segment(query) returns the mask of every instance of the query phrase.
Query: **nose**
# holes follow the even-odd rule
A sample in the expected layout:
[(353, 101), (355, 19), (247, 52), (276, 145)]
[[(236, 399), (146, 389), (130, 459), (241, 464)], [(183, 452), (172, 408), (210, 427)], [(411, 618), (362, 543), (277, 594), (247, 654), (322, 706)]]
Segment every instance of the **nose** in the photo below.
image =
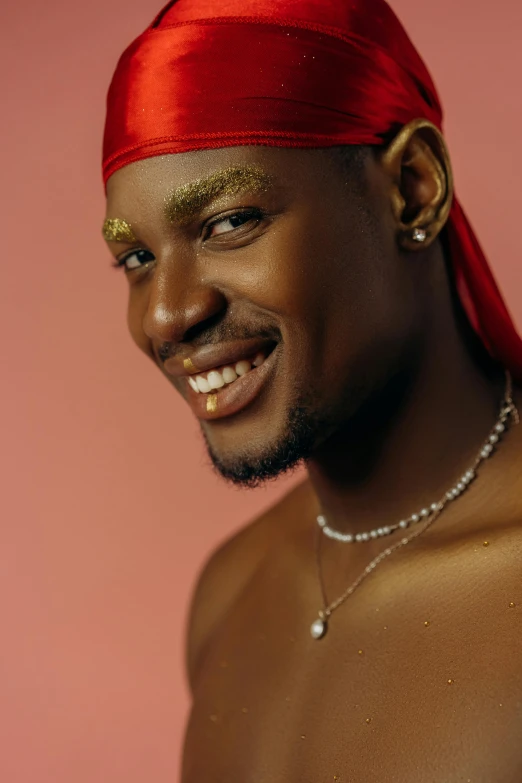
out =
[(155, 281), (149, 290), (148, 304), (143, 320), (143, 331), (155, 346), (167, 343), (182, 343), (192, 330), (203, 325), (226, 310), (227, 302), (224, 294), (213, 284), (200, 281), (195, 284), (190, 284), (186, 280), (184, 286), (176, 285), (166, 276)]

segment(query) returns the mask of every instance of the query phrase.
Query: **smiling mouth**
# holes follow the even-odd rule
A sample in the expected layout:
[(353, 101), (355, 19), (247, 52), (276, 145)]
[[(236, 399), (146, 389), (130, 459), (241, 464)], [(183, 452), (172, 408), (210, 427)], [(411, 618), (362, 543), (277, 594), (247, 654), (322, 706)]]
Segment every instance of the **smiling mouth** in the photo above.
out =
[(186, 399), (198, 419), (209, 421), (229, 418), (251, 406), (261, 393), (274, 371), (278, 353), (276, 349), (277, 343), (273, 342), (260, 346), (259, 341), (255, 341), (259, 344), (250, 346), (251, 354), (248, 354), (248, 348), (245, 344), (243, 358), (239, 352), (239, 346), (235, 346), (233, 352), (236, 360), (210, 368), (194, 372), (185, 376), (186, 390)]
[(203, 346), (196, 346), (189, 356), (180, 354), (169, 357), (162, 363), (165, 373), (177, 379), (176, 386), (199, 419), (212, 420), (230, 417), (250, 406), (261, 393), (269, 378), (273, 376), (280, 352), (277, 348), (281, 343), (277, 340), (263, 336), (219, 343), (209, 343)]
[(248, 374), (254, 369), (262, 366), (271, 351), (267, 352), (258, 352), (254, 358), (250, 359), (243, 359), (235, 363), (214, 368), (205, 373), (201, 373), (187, 377), (188, 383), (196, 394), (204, 394), (215, 393), (219, 390), (234, 383), (240, 378)]

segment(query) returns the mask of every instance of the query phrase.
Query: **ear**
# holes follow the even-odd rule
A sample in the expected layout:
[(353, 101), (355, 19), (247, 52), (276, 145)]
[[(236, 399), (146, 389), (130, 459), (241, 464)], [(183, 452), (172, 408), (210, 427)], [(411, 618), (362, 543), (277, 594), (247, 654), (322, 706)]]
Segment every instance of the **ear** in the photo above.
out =
[(429, 120), (417, 119), (405, 125), (381, 155), (381, 163), (391, 179), (391, 200), (392, 210), (397, 223), (398, 239), (400, 246), (406, 250), (419, 250), (428, 247), (436, 238), (445, 224), (450, 212), (453, 196), (453, 178), (448, 151), (442, 133)]

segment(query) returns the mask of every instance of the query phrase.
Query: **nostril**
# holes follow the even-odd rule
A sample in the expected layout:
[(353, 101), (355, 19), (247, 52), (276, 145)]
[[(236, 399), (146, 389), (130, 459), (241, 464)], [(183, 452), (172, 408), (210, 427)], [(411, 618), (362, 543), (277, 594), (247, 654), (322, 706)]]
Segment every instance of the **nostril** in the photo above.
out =
[(203, 333), (217, 326), (221, 321), (223, 317), (223, 313), (221, 312), (212, 315), (188, 328), (184, 335), (183, 340), (185, 342), (190, 342), (194, 340)]
[(170, 344), (168, 343), (164, 343), (158, 350), (158, 356), (161, 361), (164, 362), (169, 358), (170, 358), (171, 354)]

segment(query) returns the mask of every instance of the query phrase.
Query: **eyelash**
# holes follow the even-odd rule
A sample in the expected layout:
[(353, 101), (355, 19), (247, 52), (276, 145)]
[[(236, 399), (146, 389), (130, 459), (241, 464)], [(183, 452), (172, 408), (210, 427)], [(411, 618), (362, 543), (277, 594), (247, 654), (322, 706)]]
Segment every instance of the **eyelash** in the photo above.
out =
[[(252, 219), (261, 220), (266, 216), (261, 209), (251, 209), (234, 213), (219, 218), (205, 226), (205, 232), (204, 241), (206, 240), (213, 227), (225, 221), (240, 217), (245, 219), (245, 223)], [(142, 253), (147, 253), (151, 255), (150, 251), (143, 249), (134, 249), (112, 263), (113, 268), (125, 268), (125, 264), (128, 259), (134, 255)], [(242, 225), (223, 234), (231, 234), (242, 227)]]

